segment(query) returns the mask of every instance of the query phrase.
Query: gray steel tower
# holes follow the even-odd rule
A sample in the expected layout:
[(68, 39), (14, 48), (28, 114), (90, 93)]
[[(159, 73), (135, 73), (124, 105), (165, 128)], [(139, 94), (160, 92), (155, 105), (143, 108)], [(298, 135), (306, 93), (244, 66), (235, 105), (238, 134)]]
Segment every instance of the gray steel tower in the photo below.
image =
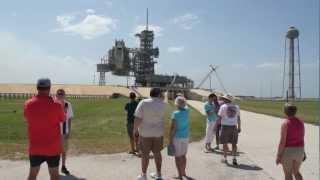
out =
[[(105, 76), (107, 72), (112, 72), (113, 75), (131, 77), (135, 77), (135, 86), (145, 86), (168, 87), (193, 88), (193, 81), (184, 76), (175, 75), (173, 76), (169, 75), (165, 75), (155, 74), (155, 63), (158, 63), (155, 59), (159, 57), (159, 48), (154, 46), (153, 42), (154, 40), (154, 32), (149, 27), (149, 13), (147, 8), (146, 24), (146, 28), (139, 33), (138, 32), (135, 36), (139, 38), (140, 42), (140, 47), (134, 48), (129, 48), (125, 46), (125, 41), (121, 40), (116, 40), (114, 45), (101, 59), (101, 63), (97, 64), (97, 71), (99, 74), (99, 85), (103, 87), (106, 83), (106, 78)], [(128, 80), (127, 83), (128, 86)]]
[(154, 48), (153, 46), (154, 36), (154, 32), (151, 30), (149, 30), (149, 15), (148, 10), (147, 8), (146, 23), (146, 29), (141, 32), (134, 35), (140, 39), (140, 48), (134, 59), (135, 73), (136, 79), (136, 83), (141, 85), (144, 86), (150, 85), (151, 81), (151, 76), (155, 75), (154, 66), (157, 62), (153, 59), (159, 57), (159, 49), (158, 47)]
[[(289, 55), (288, 62), (289, 67), (288, 68), (288, 81), (289, 79), (288, 88), (288, 98), (294, 99), (298, 96), (295, 92), (295, 88), (299, 90), (300, 99), (301, 97), (301, 86), (300, 67), (300, 61), (299, 42), (299, 30), (292, 26), (288, 29), (286, 36), (286, 44), (288, 39), (289, 43), (289, 47), (288, 51)], [(297, 49), (297, 59), (295, 56), (295, 49)], [(284, 73), (285, 75), (286, 64), (285, 66), (286, 63), (284, 63)], [(295, 77), (298, 76), (298, 81), (297, 83)], [(295, 48), (295, 42), (297, 42), (297, 48)], [(297, 66), (298, 69), (296, 71), (295, 66), (297, 65), (298, 67)], [(287, 49), (285, 46), (285, 51), (287, 51)], [(285, 58), (285, 62), (286, 62), (286, 56)], [(284, 83), (285, 81), (285, 76), (284, 78)]]

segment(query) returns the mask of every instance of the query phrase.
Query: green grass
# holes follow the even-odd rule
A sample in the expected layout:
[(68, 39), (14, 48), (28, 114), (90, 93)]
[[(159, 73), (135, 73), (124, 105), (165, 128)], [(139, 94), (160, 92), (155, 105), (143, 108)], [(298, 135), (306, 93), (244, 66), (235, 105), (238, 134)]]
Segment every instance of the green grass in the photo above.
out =
[[(278, 117), (284, 117), (283, 110), (283, 105), (286, 103), (283, 101), (277, 101), (257, 100), (241, 100), (236, 102), (239, 104), (241, 109), (254, 112), (270, 115)], [(316, 101), (310, 101), (297, 101), (293, 103), (298, 107), (298, 109), (297, 116), (304, 120), (305, 122), (314, 124), (317, 123), (318, 119), (317, 115), (318, 113), (318, 106)]]
[[(72, 124), (72, 132), (70, 142), (70, 153), (74, 155), (86, 153), (94, 154), (113, 153), (128, 151), (129, 143), (126, 130), (126, 115), (124, 109), (124, 105), (128, 100), (127, 98), (123, 98), (105, 100), (71, 99), (75, 115)], [(0, 157), (7, 159), (22, 159), (26, 158), (27, 136), (26, 123), (23, 117), (23, 106), (24, 100), (20, 100), (0, 100)], [(200, 140), (204, 135), (205, 123), (204, 118), (200, 113), (193, 109), (192, 110), (190, 115), (191, 139), (193, 141)], [(171, 113), (175, 108), (171, 102), (166, 111), (166, 130), (165, 134), (168, 135), (170, 118)], [(17, 109), (17, 113), (8, 112), (12, 111)], [(167, 142), (167, 135), (164, 141)]]

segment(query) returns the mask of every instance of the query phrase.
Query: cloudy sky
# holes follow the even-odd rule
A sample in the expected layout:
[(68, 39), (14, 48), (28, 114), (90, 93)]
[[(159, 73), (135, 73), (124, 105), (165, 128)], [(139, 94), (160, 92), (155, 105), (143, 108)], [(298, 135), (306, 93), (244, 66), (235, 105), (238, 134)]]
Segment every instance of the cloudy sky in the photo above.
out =
[[(188, 76), (194, 80), (197, 85), (208, 72), (210, 64), (218, 65), (218, 73), (228, 91), (233, 94), (238, 94), (262, 96), (281, 95), (282, 89), (282, 71), (283, 67), (285, 34), (289, 26), (295, 25), (300, 31), (301, 67), (303, 92), (303, 97), (313, 97), (317, 95), (318, 19), (318, 0), (312, 0), (240, 0), (141, 0), (137, 1), (129, 0), (62, 0), (48, 1), (36, 0), (24, 1), (12, 0), (2, 2), (0, 9), (0, 83), (34, 83), (38, 77), (44, 76), (49, 77), (56, 83), (92, 84), (94, 80), (95, 65), (113, 44), (115, 39), (124, 39), (128, 47), (137, 47), (137, 40), (133, 37), (134, 33), (144, 28), (146, 8), (150, 8), (150, 28), (154, 30), (156, 35), (155, 45), (160, 48), (160, 57), (156, 66), (157, 73), (170, 74), (176, 73)], [(107, 74), (107, 84), (124, 84), (126, 79)], [(221, 88), (214, 76), (212, 84), (216, 90)], [(202, 87), (208, 87), (208, 82)]]

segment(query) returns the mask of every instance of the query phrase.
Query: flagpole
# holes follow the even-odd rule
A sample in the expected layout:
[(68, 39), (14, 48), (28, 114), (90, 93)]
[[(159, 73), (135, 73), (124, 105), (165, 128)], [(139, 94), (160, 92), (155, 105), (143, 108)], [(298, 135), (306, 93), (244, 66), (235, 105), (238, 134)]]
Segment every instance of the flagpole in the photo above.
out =
[[(319, 62), (318, 67), (319, 65), (318, 70), (318, 132), (319, 130), (318, 138), (319, 148), (318, 150), (320, 154), (320, 3), (318, 0), (318, 19), (317, 17), (318, 21), (318, 60)], [(319, 155), (318, 172), (318, 179), (320, 180), (320, 155), (318, 154)]]

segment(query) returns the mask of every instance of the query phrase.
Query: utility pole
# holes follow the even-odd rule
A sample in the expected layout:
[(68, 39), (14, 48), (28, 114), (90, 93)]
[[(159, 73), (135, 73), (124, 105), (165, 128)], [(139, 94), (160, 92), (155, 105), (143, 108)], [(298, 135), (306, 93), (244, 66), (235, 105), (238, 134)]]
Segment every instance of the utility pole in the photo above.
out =
[[(320, 2), (318, 1), (318, 31), (318, 59), (319, 63), (318, 72), (318, 114), (319, 112), (318, 117), (318, 141), (319, 147), (318, 151), (320, 151)], [(319, 156), (318, 173), (320, 174), (320, 156)], [(318, 176), (319, 180), (320, 180), (320, 176), (319, 174)]]
[(272, 98), (273, 94), (272, 96), (273, 92), (273, 90), (272, 79), (270, 82), (270, 99), (273, 100), (273, 96)]
[(260, 80), (259, 88), (259, 92), (260, 100), (262, 99), (262, 84)]
[(210, 92), (212, 92), (212, 75), (210, 73), (209, 78), (209, 82), (210, 88)]
[(96, 73), (94, 71), (93, 78), (93, 85), (96, 85)]

